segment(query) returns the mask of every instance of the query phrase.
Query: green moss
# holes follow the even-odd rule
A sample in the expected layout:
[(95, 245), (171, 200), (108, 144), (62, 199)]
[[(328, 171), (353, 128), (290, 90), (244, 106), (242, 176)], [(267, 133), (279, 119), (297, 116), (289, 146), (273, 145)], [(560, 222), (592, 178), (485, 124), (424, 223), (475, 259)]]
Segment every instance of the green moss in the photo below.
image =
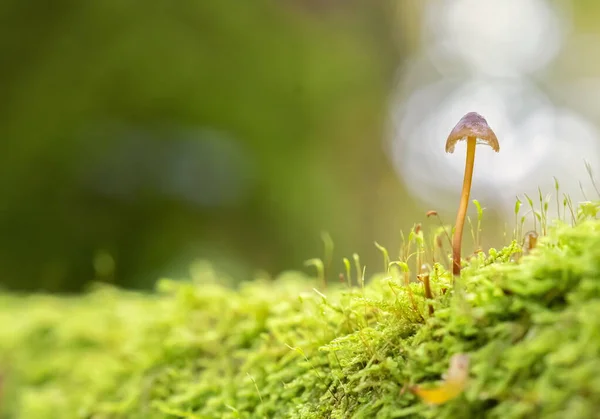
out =
[[(435, 315), (428, 316), (421, 283), (410, 284), (419, 312), (414, 311), (402, 280), (377, 274), (364, 288), (315, 290), (318, 282), (290, 272), (272, 283), (255, 281), (233, 291), (200, 277), (188, 282), (162, 281), (153, 295), (143, 295), (104, 287), (77, 298), (1, 295), (0, 300), (0, 367), (5, 384), (0, 408), (6, 418), (299, 418), (387, 418), (410, 417), (441, 418), (565, 418), (594, 417), (600, 404), (600, 220), (588, 220), (575, 227), (559, 226), (552, 229), (539, 247), (516, 264), (510, 260), (518, 245), (480, 255), (464, 269), (462, 281), (443, 295), (441, 289), (449, 286), (451, 276), (438, 265), (432, 272)], [(447, 368), (449, 358), (460, 351), (471, 355), (470, 380), (462, 396), (436, 408), (424, 404), (407, 388), (415, 384), (436, 383)]]

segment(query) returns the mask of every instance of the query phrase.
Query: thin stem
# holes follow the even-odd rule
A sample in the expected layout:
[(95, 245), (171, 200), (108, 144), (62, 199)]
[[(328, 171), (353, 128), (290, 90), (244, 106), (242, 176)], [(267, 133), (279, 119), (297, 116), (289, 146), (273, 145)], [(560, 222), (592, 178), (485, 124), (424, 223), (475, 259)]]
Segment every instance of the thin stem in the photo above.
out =
[[(422, 276), (422, 278), (424, 286), (425, 297), (430, 300), (433, 300), (433, 296), (430, 283), (430, 274), (428, 269)], [(428, 309), (429, 315), (433, 315), (434, 311), (432, 304), (428, 304)]]
[(464, 226), (469, 200), (474, 165), (476, 142), (476, 137), (471, 137), (467, 137), (467, 152), (463, 185), (459, 207), (456, 220), (455, 229), (452, 242), (453, 252), (453, 276), (460, 276), (461, 266), (461, 245)]

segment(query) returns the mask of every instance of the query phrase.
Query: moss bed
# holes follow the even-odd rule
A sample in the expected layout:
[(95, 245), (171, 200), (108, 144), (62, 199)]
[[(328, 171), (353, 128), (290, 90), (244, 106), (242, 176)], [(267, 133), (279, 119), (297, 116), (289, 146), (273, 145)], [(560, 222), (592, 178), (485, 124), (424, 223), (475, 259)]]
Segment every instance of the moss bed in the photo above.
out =
[[(401, 277), (375, 274), (364, 287), (331, 286), (322, 290), (316, 280), (299, 273), (286, 273), (275, 281), (254, 281), (233, 289), (218, 285), (207, 270), (186, 281), (160, 281), (155, 293), (134, 293), (103, 286), (79, 297), (0, 294), (0, 375), (3, 379), (0, 406), (1, 418), (405, 418), (585, 418), (598, 417), (600, 404), (600, 220), (589, 219), (573, 227), (560, 224), (551, 229), (532, 253), (515, 262), (516, 243), (500, 251), (483, 252), (465, 266), (459, 286), (451, 286), (451, 276), (439, 265), (431, 275), (435, 313), (429, 316), (421, 282), (412, 282), (410, 286), (418, 310), (414, 309)], [(456, 398), (437, 406), (427, 405), (410, 390), (415, 385), (436, 385), (447, 369), (451, 355), (464, 352), (470, 356), (469, 379), (465, 390)]]

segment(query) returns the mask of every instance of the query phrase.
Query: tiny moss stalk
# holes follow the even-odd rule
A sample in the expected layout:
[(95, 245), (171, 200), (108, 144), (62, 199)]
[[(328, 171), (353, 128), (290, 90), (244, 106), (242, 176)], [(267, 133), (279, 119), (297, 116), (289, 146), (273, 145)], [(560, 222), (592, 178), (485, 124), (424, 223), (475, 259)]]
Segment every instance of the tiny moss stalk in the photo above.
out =
[(469, 136), (467, 139), (467, 153), (465, 166), (465, 170), (460, 202), (456, 220), (452, 243), (453, 253), (453, 276), (460, 276), (461, 264), (461, 246), (465, 220), (469, 201), (474, 165), (476, 142), (476, 137)]

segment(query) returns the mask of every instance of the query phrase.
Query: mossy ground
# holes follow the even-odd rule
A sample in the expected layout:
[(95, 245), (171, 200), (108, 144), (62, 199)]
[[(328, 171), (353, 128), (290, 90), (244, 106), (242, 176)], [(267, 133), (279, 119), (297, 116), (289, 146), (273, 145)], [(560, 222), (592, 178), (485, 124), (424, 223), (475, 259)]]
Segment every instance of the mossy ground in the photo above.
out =
[[(600, 220), (590, 219), (574, 227), (559, 225), (551, 229), (538, 247), (517, 263), (511, 259), (518, 246), (514, 244), (498, 252), (481, 253), (463, 271), (461, 282), (452, 288), (450, 275), (438, 265), (432, 272), (435, 314), (429, 316), (422, 284), (414, 282), (410, 285), (418, 310), (414, 310), (403, 280), (377, 274), (363, 287), (320, 287), (316, 281), (299, 274), (287, 274), (273, 282), (260, 281), (244, 284), (237, 290), (223, 287), (201, 275), (189, 281), (161, 281), (155, 294), (140, 294), (102, 287), (82, 297), (20, 296), (0, 295), (0, 365), (3, 387), (0, 409), (3, 418), (388, 418), (411, 417), (438, 418), (597, 418), (600, 404)], [(468, 386), (459, 397), (439, 406), (428, 406), (410, 391), (412, 385), (439, 382), (451, 355), (465, 352), (471, 357)]]

